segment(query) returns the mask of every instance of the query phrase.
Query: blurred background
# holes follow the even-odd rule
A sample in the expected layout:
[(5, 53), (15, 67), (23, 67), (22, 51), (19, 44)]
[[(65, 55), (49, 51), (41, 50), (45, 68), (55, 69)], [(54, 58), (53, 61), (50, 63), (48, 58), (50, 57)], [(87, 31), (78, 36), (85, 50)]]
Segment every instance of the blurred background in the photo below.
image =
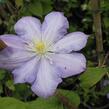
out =
[(68, 32), (82, 31), (90, 36), (88, 40), (87, 46), (81, 51), (86, 56), (87, 60), (87, 68), (86, 72), (85, 72), (80, 75), (79, 75), (64, 79), (62, 83), (59, 85), (58, 89), (62, 95), (55, 95), (45, 100), (41, 98), (38, 98), (30, 89), (30, 85), (28, 84), (20, 84), (14, 85), (13, 81), (13, 77), (10, 72), (3, 69), (0, 69), (0, 109), (19, 109), (17, 108), (26, 109), (109, 109), (109, 66), (108, 68), (109, 62), (109, 0), (54, 0), (0, 0), (0, 35), (8, 33), (14, 34), (14, 28), (13, 30), (14, 25), (18, 19), (19, 19), (23, 16), (33, 16), (39, 18), (42, 22), (45, 16), (45, 15), (52, 11), (58, 11), (63, 12), (66, 17), (67, 17), (70, 24), (70, 29), (69, 27)]

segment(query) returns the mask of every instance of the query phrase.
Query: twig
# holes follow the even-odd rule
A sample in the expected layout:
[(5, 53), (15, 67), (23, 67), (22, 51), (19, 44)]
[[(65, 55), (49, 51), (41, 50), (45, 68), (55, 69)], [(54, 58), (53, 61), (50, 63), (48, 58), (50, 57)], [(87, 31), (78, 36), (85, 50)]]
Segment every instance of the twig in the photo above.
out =
[(98, 59), (98, 66), (101, 66), (102, 65), (103, 57), (104, 59), (103, 52), (103, 43), (102, 34), (101, 23), (101, 19), (100, 4), (100, 0), (91, 0), (91, 6), (92, 10), (93, 14), (92, 12), (93, 16), (93, 21), (94, 25), (93, 23), (94, 27), (94, 30), (96, 38), (96, 47)]

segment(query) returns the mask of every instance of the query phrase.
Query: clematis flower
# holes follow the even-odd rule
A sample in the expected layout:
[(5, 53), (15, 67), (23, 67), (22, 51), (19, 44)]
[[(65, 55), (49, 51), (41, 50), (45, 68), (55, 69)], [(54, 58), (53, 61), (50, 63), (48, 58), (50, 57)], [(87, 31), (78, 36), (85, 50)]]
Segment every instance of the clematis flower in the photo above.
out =
[(28, 16), (29, 17), (24, 17), (19, 20), (15, 25), (14, 28), (17, 35), (8, 34), (0, 36), (0, 40), (4, 42), (7, 46), (5, 49), (0, 52), (0, 68), (11, 70), (13, 75), (14, 75), (14, 82), (17, 83), (30, 83), (32, 91), (39, 96), (45, 98), (52, 95), (55, 91), (59, 83), (61, 83), (63, 78), (79, 74), (85, 70), (86, 68), (86, 60), (83, 54), (79, 53), (76, 53), (76, 51), (80, 51), (86, 44), (88, 36), (85, 34), (81, 32), (74, 32), (66, 35), (69, 24), (66, 17), (61, 13), (59, 12), (50, 12), (45, 18), (44, 22), (41, 24), (40, 22), (37, 18)]

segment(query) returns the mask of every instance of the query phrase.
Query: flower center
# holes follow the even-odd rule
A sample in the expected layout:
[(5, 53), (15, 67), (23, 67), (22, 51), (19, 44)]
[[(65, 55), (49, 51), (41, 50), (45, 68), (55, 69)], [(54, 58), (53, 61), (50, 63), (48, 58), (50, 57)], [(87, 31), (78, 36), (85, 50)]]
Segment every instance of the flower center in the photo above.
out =
[(44, 54), (46, 52), (46, 48), (44, 42), (40, 41), (42, 42), (38, 42), (36, 45), (36, 49), (39, 54)]

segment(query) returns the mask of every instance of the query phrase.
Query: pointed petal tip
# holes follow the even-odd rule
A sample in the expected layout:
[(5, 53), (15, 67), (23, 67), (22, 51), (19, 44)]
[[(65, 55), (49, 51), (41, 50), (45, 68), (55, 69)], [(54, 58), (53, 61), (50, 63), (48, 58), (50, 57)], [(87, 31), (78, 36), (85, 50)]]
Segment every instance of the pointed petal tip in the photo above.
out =
[(40, 20), (35, 17), (29, 16), (25, 16), (27, 17), (22, 17), (22, 18), (18, 20), (14, 26), (14, 29), (18, 36), (19, 35), (21, 38), (29, 40), (34, 40), (32, 39), (37, 40), (41, 38), (41, 24)]
[(60, 82), (62, 82), (62, 80), (57, 73), (57, 69), (56, 69), (50, 64), (48, 60), (44, 59), (43, 61), (42, 59), (39, 70), (37, 74), (37, 77), (34, 83), (33, 83), (31, 88), (33, 92), (37, 95), (41, 97), (46, 98), (53, 95), (54, 94), (57, 87)]
[(69, 27), (69, 23), (66, 17), (65, 17), (63, 13), (59, 12), (50, 12), (47, 16), (46, 14), (44, 21), (42, 25), (42, 31), (44, 39), (45, 40), (47, 40), (50, 44), (55, 42), (62, 38), (67, 32), (67, 30)]
[(85, 33), (77, 31), (77, 32), (70, 33), (56, 43), (54, 45), (52, 49), (54, 52), (65, 53), (70, 53), (72, 51), (79, 51), (86, 46), (88, 37), (89, 36), (85, 34)]
[(65, 78), (72, 76), (77, 75), (83, 72), (84, 70), (85, 72), (86, 66), (86, 60), (84, 55), (80, 53), (74, 53), (70, 54), (59, 54), (51, 55), (51, 59), (52, 57), (54, 64), (55, 62), (55, 66), (60, 70), (60, 77)]
[(33, 86), (32, 85), (31, 89), (36, 95), (42, 98), (45, 98), (46, 99), (51, 96), (55, 93), (55, 91), (51, 93), (52, 92), (48, 93), (43, 92), (39, 91), (36, 91), (35, 87)]

